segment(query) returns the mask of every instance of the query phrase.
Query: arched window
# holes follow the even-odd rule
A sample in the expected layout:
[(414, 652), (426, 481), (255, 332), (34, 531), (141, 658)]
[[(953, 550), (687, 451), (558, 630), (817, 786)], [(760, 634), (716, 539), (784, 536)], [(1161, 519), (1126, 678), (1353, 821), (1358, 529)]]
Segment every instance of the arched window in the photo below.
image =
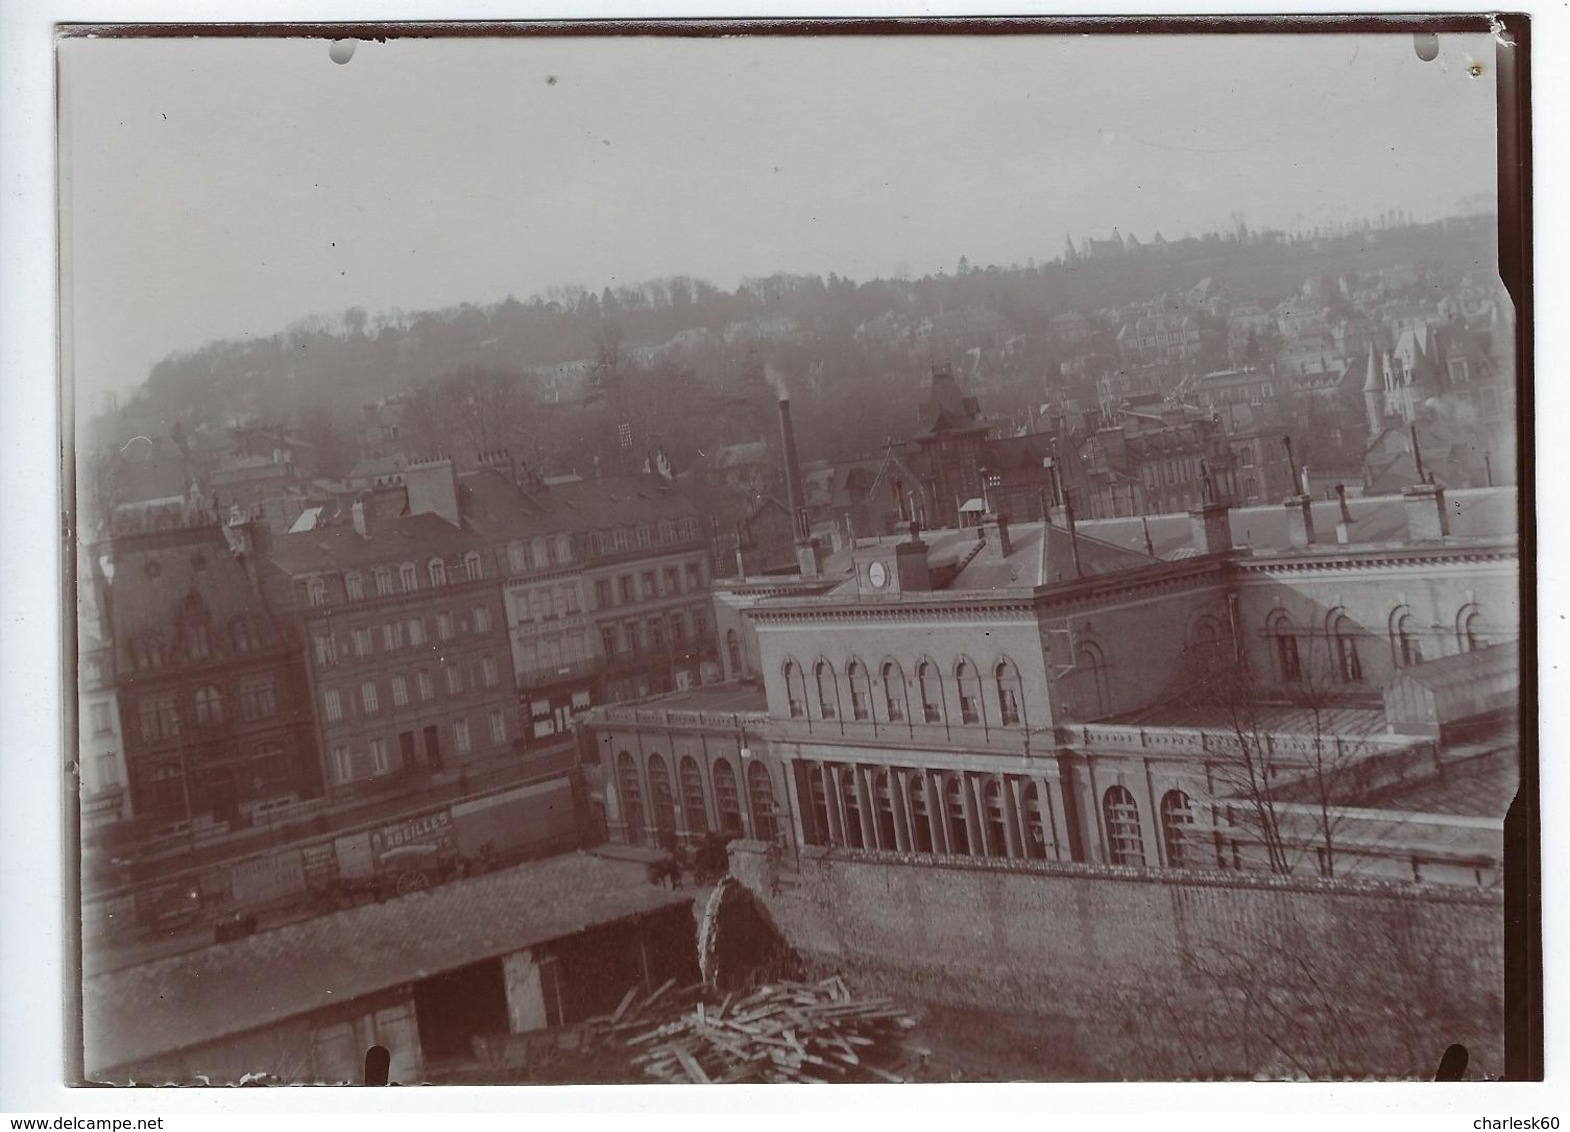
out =
[(349, 572), (344, 577), (345, 587), (348, 600), (353, 601), (363, 600), (364, 596), (363, 578), (358, 572)]
[(995, 779), (988, 779), (983, 791), (986, 844), (985, 849), (988, 856), (999, 858), (1008, 857), (1008, 851), (1004, 797), (1001, 784)]
[(970, 840), (963, 785), (958, 777), (944, 776), (942, 794), (948, 834), (949, 850), (953, 855), (970, 855), (972, 851)]
[(686, 828), (690, 833), (702, 835), (708, 831), (704, 789), (699, 766), (691, 756), (685, 756), (680, 761), (678, 770), (679, 774), (683, 813)]
[(1403, 606), (1398, 608), (1391, 614), (1390, 625), (1390, 634), (1393, 660), (1396, 667), (1403, 668), (1422, 663), (1423, 658), (1416, 620), (1407, 607)]
[(804, 718), (806, 714), (806, 703), (804, 677), (800, 667), (794, 660), (787, 660), (784, 669), (789, 714), (791, 718)]
[(744, 673), (739, 636), (734, 629), (728, 629), (726, 636), (727, 651), (731, 670), (733, 677), (739, 677)]
[(1464, 652), (1474, 651), (1484, 646), (1484, 626), (1478, 607), (1474, 604), (1468, 604), (1460, 610), (1457, 620), (1457, 636), (1459, 649)]
[(645, 836), (641, 789), (635, 762), (630, 753), (623, 751), (618, 756), (618, 776), (622, 797), (622, 806), (627, 842), (631, 844), (642, 844)]
[(542, 569), (550, 566), (549, 553), (549, 546), (547, 540), (543, 537), (537, 537), (532, 540), (532, 556), (534, 569)]
[(968, 661), (960, 661), (955, 670), (962, 724), (979, 724), (982, 720), (981, 685), (976, 668)]
[(733, 768), (727, 759), (721, 757), (714, 762), (713, 779), (720, 828), (723, 833), (739, 836), (743, 834), (744, 828), (737, 779)]
[(1109, 863), (1120, 866), (1142, 866), (1146, 863), (1137, 805), (1131, 793), (1123, 786), (1112, 786), (1105, 792), (1103, 802)]
[(1171, 790), (1164, 795), (1160, 804), (1160, 819), (1167, 866), (1173, 868), (1186, 868), (1192, 865), (1189, 843), (1194, 821), (1190, 797), (1180, 790)]
[(377, 566), (374, 572), (376, 591), (378, 596), (390, 596), (394, 591), (391, 570), (385, 566)]
[(1254, 453), (1252, 447), (1245, 445), (1239, 449), (1239, 458), (1240, 466), (1246, 467), (1250, 467), (1254, 466)]
[(1099, 646), (1092, 641), (1080, 642), (1076, 650), (1076, 670), (1081, 674), (1087, 700), (1088, 718), (1099, 718), (1109, 714), (1112, 709), (1106, 661)]
[(828, 798), (824, 773), (821, 766), (813, 765), (808, 772), (808, 784), (809, 804), (812, 821), (811, 837), (814, 844), (828, 844), (832, 841), (828, 805)]
[(929, 853), (933, 851), (934, 837), (931, 826), (925, 777), (919, 773), (913, 774), (909, 781), (908, 789), (913, 847), (918, 852)]
[(213, 726), (222, 725), (224, 718), (223, 694), (220, 688), (214, 685), (205, 685), (198, 688), (195, 694), (195, 721), (202, 726)]
[(850, 847), (860, 849), (865, 847), (865, 841), (861, 824), (861, 801), (857, 787), (856, 776), (852, 768), (844, 767), (837, 773), (845, 815), (845, 832), (846, 844)]
[(322, 578), (311, 578), (307, 584), (309, 604), (314, 607), (326, 606), (328, 600), (326, 584)]
[(866, 668), (860, 661), (852, 660), (847, 667), (847, 678), (850, 689), (853, 718), (858, 721), (865, 721), (871, 719), (870, 696), (870, 683)]
[(754, 759), (747, 767), (748, 793), (753, 821), (755, 839), (772, 842), (778, 837), (773, 788), (767, 767)]
[(875, 829), (878, 849), (895, 850), (898, 846), (894, 808), (894, 801), (889, 772), (881, 769), (875, 775), (873, 781), (873, 792), (875, 812)]
[(1207, 676), (1212, 675), (1223, 669), (1226, 660), (1222, 630), (1217, 620), (1208, 614), (1197, 619), (1190, 628), (1187, 650), (1191, 672)]
[(820, 711), (820, 719), (831, 720), (838, 717), (838, 690), (834, 672), (831, 665), (825, 660), (819, 660), (815, 667), (815, 679)]
[(464, 563), (467, 580), (472, 581), (480, 580), (483, 576), (483, 563), (481, 557), (477, 552), (472, 551), (465, 554)]
[(433, 587), (440, 587), (446, 585), (446, 570), (445, 563), (440, 557), (434, 557), (428, 561), (428, 575), (430, 583)]
[(523, 544), (520, 540), (514, 540), (509, 543), (507, 550), (509, 572), (517, 574), (527, 572), (529, 568), (529, 562), (527, 553)]
[(922, 702), (924, 723), (943, 723), (943, 702), (940, 676), (937, 667), (929, 661), (923, 661), (918, 667), (918, 681)]
[(1343, 683), (1355, 683), (1363, 681), (1363, 672), (1357, 644), (1357, 633), (1355, 624), (1343, 614), (1332, 615), (1331, 634), (1337, 679)]
[(656, 834), (657, 843), (664, 845), (675, 833), (677, 824), (674, 797), (668, 770), (663, 757), (656, 753), (648, 758), (648, 773), (651, 795), (651, 806)]
[(883, 664), (882, 677), (887, 718), (891, 722), (901, 722), (907, 718), (906, 707), (906, 689), (902, 671), (897, 663), (890, 661)]
[(415, 564), (407, 561), (400, 566), (400, 581), (401, 589), (405, 592), (413, 592), (417, 587), (417, 572)]
[(1043, 816), (1038, 787), (1034, 781), (1026, 782), (1021, 794), (1021, 798), (1025, 831), (1025, 852), (1027, 857), (1034, 859), (1044, 859), (1048, 856), (1047, 849), (1046, 827)]
[(1289, 617), (1284, 613), (1277, 613), (1270, 622), (1270, 636), (1272, 641), (1278, 675), (1282, 682), (1295, 682), (1302, 679), (1302, 671), (1295, 629)]
[(1011, 661), (1005, 659), (998, 664), (995, 670), (995, 678), (999, 699), (1001, 723), (1006, 726), (1014, 726), (1022, 723), (1021, 707), (1022, 697), (1022, 689), (1018, 670)]

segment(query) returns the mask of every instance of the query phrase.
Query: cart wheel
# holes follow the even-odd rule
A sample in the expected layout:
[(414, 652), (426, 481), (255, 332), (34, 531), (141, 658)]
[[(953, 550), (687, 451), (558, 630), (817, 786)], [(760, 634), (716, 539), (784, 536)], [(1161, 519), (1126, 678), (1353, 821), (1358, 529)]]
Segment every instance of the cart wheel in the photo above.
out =
[(426, 888), (430, 880), (424, 872), (416, 870), (409, 870), (399, 875), (396, 882), (396, 892), (400, 896), (419, 889)]

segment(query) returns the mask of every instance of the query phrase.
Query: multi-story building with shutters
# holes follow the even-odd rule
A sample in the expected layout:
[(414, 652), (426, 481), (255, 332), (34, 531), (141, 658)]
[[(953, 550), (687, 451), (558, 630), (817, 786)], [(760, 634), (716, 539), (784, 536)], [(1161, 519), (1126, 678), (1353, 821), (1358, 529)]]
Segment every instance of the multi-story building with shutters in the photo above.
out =
[(483, 541), (502, 580), (508, 634), (526, 744), (557, 742), (569, 730), (571, 719), (596, 703), (641, 697), (720, 678), (709, 591), (708, 544), (695, 502), (658, 474), (544, 482), (493, 453), (482, 470), (459, 478), (460, 506), (465, 527)]
[(369, 518), (362, 503), (353, 505), (352, 521), (277, 537), (257, 555), (262, 588), (304, 658), (328, 791), (338, 797), (381, 780), (438, 773), (514, 754), (520, 730), (516, 687), (508, 642), (501, 579), (486, 543), (459, 526), (455, 495), (412, 498), (420, 513), (390, 518)]
[(154, 826), (226, 827), (244, 823), (258, 806), (319, 796), (321, 780), (311, 714), (297, 653), (257, 594), (215, 514), (193, 503), (169, 503), (118, 510), (105, 558), (114, 688), (124, 740), (131, 811)]

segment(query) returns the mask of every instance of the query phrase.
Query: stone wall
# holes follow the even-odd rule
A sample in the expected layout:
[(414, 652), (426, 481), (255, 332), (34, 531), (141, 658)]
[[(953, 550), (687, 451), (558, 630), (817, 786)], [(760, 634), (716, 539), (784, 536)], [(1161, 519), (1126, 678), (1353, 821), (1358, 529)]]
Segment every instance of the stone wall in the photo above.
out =
[(771, 897), (767, 862), (754, 846), (732, 845), (732, 872), (760, 898), (790, 944), (814, 967), (847, 973), (863, 993), (888, 993), (946, 1015), (969, 1010), (980, 1028), (1010, 1027), (1017, 1075), (1046, 1079), (1431, 1078), (1448, 1044), (1462, 1042), (1471, 1053), (1469, 1080), (1502, 1073), (1503, 912), (1500, 892), (1218, 874), (1182, 876), (1096, 866), (993, 863), (810, 850)]

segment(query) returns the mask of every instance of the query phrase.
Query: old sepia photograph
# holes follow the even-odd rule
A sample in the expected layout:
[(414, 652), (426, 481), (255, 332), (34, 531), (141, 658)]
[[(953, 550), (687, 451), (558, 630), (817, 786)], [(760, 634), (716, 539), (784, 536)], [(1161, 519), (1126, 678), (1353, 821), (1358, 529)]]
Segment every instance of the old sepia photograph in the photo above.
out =
[(1504, 1080), (1534, 1075), (1533, 1009), (1508, 977), (1534, 954), (1535, 736), (1532, 628), (1520, 547), (1532, 497), (1521, 424), (1532, 397), (1522, 231), (1519, 41), (1478, 17), (1272, 26), (1103, 21), (168, 29), (61, 26), (57, 40), (61, 402), (70, 488), (65, 567), (74, 655), (65, 827), (79, 1085), (443, 1085)]

